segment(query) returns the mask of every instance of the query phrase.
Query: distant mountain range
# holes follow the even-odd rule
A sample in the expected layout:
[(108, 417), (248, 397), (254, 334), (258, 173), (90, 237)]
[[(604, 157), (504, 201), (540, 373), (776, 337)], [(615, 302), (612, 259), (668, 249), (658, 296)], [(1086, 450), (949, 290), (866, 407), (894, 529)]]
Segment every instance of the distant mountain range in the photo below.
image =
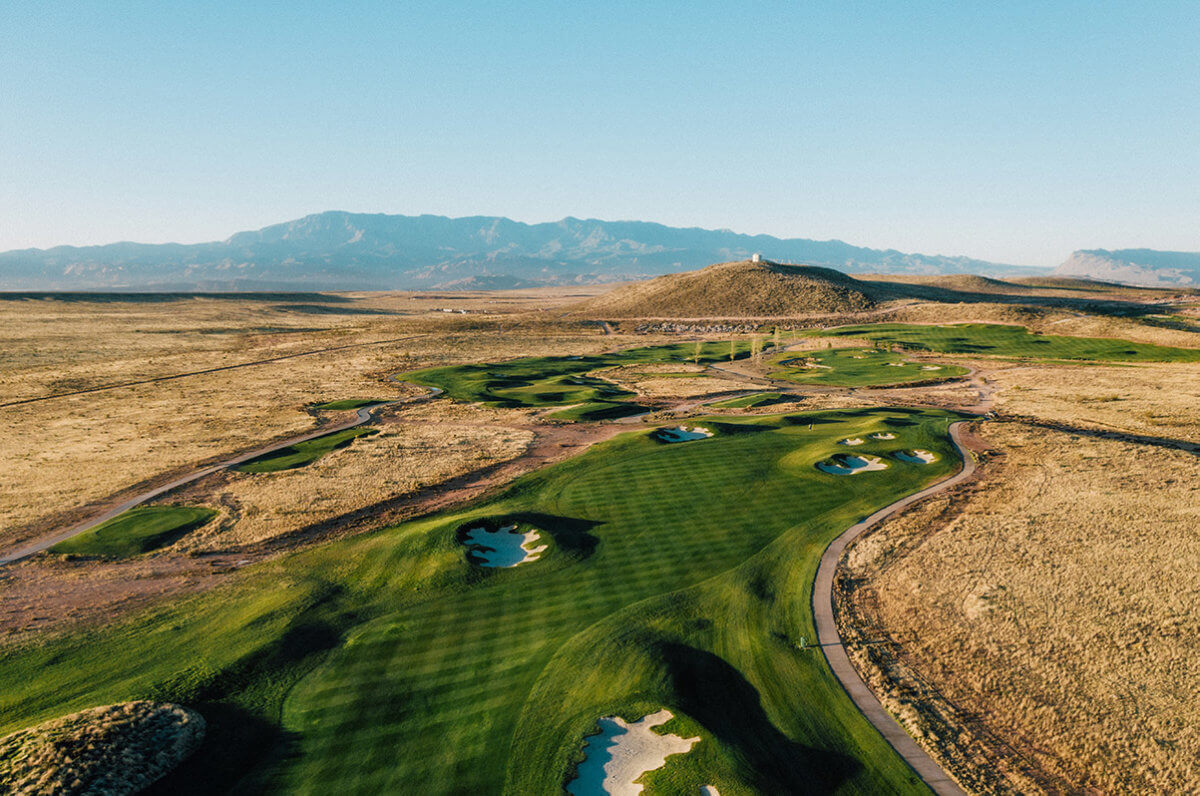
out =
[(815, 241), (692, 228), (675, 228), (648, 222), (615, 222), (569, 218), (549, 223), (527, 224), (500, 217), (457, 218), (326, 212), (236, 235), (224, 241), (189, 245), (121, 243), (97, 246), (18, 250), (0, 253), (0, 290), (280, 290), (509, 288), (541, 285), (594, 283), (636, 279), (699, 268), (717, 262), (745, 259), (757, 252), (772, 260), (829, 267), (848, 272), (923, 274), (972, 273), (992, 276), (1039, 275), (1047, 270), (999, 264), (964, 257), (916, 254), (859, 247), (838, 241)]
[(1054, 271), (1054, 275), (1086, 278), (1098, 280), (1157, 287), (1169, 287), (1178, 286), (1193, 287), (1200, 286), (1200, 253), (1159, 251), (1147, 249), (1113, 250), (1082, 250), (1074, 252), (1071, 257)]

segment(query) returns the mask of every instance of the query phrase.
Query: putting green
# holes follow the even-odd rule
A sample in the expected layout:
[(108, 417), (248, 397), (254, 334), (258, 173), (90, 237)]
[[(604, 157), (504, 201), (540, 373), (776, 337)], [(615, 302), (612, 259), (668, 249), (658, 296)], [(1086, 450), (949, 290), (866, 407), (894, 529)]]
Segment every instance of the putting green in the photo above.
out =
[(906, 348), (939, 352), (1022, 358), (1109, 361), (1134, 361), (1193, 362), (1200, 361), (1200, 349), (1174, 348), (1115, 339), (1074, 337), (1036, 334), (1021, 326), (993, 324), (959, 324), (942, 326), (895, 324), (871, 324), (810, 332), (808, 336), (831, 336), (868, 339), (896, 344)]
[(140, 554), (171, 544), (187, 533), (205, 524), (219, 513), (215, 510), (202, 507), (178, 506), (138, 506), (84, 532), (51, 547), (50, 551), (55, 553), (117, 557), (126, 557)]
[(363, 428), (361, 426), (328, 434), (288, 446), (248, 461), (232, 469), (247, 473), (264, 473), (280, 471), (305, 466), (334, 450), (347, 446), (359, 437), (379, 433), (374, 429)]
[[(206, 745), (162, 785), (183, 792), (224, 791), (237, 783), (251, 791), (367, 793), (561, 793), (599, 717), (617, 715), (631, 721), (667, 707), (677, 717), (663, 729), (702, 740), (646, 777), (649, 790), (696, 792), (707, 783), (724, 792), (925, 793), (923, 785), (852, 705), (818, 650), (800, 644), (815, 637), (811, 613), (812, 579), (825, 544), (859, 518), (950, 473), (958, 460), (945, 428), (957, 417), (940, 411), (883, 409), (828, 412), (747, 419), (697, 418), (715, 436), (702, 442), (664, 446), (647, 430), (623, 434), (571, 460), (518, 479), (506, 491), (476, 506), (328, 544), (250, 568), (220, 592), (189, 598), (98, 633), (77, 633), (0, 654), (0, 680), (23, 683), (20, 692), (0, 691), (0, 733), (90, 705), (148, 696), (195, 706), (210, 724)], [(491, 519), (535, 526), (550, 548), (534, 564), (489, 570), (468, 561), (459, 534)], [(925, 466), (893, 460), (887, 472), (845, 478), (822, 473), (813, 465), (844, 449), (837, 440), (887, 431), (897, 439), (862, 446), (875, 456), (898, 448), (936, 451), (939, 460)]]
[(965, 375), (969, 369), (954, 365), (912, 361), (896, 353), (872, 348), (841, 348), (807, 352), (782, 352), (769, 358), (767, 363), (773, 366), (769, 376), (799, 383), (854, 387), (891, 385), (951, 379)]

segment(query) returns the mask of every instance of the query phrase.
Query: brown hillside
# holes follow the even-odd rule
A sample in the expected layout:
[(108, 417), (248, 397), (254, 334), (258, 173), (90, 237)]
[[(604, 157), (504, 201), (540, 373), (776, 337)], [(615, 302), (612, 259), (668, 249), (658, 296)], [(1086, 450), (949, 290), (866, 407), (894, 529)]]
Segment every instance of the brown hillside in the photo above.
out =
[(713, 265), (698, 271), (667, 275), (643, 282), (625, 285), (578, 305), (575, 311), (580, 314), (613, 318), (634, 317), (670, 318), (745, 317), (779, 317), (815, 313), (851, 312), (872, 308), (876, 302), (866, 291), (874, 289), (835, 270), (817, 267), (740, 261)]

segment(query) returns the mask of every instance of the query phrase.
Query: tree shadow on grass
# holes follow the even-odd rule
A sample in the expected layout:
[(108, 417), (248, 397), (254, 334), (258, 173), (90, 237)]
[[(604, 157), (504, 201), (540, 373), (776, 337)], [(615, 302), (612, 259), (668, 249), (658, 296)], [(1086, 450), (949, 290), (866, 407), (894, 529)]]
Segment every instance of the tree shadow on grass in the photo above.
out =
[(755, 791), (763, 793), (826, 793), (835, 791), (862, 768), (860, 762), (839, 752), (814, 748), (795, 742), (778, 730), (765, 713), (757, 690), (731, 665), (712, 653), (678, 643), (666, 643), (659, 647), (677, 702), (677, 707), (705, 727), (736, 759), (740, 773)]

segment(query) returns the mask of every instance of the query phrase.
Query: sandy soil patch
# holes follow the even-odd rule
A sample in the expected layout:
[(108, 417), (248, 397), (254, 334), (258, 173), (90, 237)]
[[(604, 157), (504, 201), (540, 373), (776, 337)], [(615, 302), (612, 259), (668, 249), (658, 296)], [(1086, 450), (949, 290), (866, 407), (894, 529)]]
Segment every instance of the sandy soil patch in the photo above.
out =
[(618, 716), (604, 717), (598, 720), (599, 734), (588, 737), (584, 747), (586, 759), (578, 765), (577, 776), (567, 787), (567, 791), (575, 796), (634, 796), (643, 792), (643, 786), (635, 781), (644, 774), (661, 768), (670, 755), (688, 753), (701, 738), (685, 738), (672, 734), (658, 734), (652, 729), (668, 722), (674, 715), (665, 709), (633, 722), (626, 722)]

